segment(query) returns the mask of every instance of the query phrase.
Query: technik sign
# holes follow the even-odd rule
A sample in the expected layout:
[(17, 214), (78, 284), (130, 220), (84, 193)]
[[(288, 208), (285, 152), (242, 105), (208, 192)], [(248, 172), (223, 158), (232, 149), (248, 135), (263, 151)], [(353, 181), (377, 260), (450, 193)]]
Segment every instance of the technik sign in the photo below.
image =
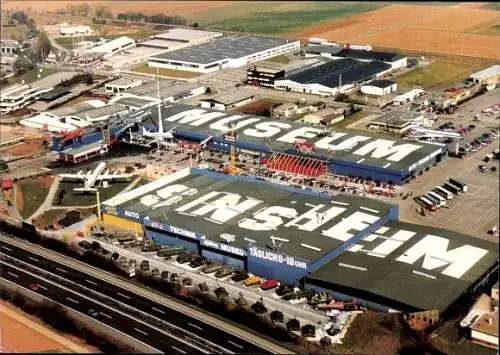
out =
[[(344, 132), (336, 132), (326, 137), (318, 137), (325, 129), (302, 125), (292, 124), (276, 120), (259, 118), (246, 115), (229, 115), (223, 112), (194, 108), (167, 117), (165, 121), (224, 132), (229, 130), (231, 124), (233, 129), (239, 130), (239, 141), (245, 141), (244, 136), (265, 140), (273, 139), (277, 142), (293, 144), (298, 139), (306, 139), (311, 141), (316, 148), (328, 151), (343, 150), (350, 151), (361, 158), (366, 157), (381, 159), (383, 165), (394, 162), (398, 162), (422, 148), (422, 144), (403, 143), (392, 140), (359, 135), (350, 135)], [(437, 150), (438, 154), (442, 149)]]

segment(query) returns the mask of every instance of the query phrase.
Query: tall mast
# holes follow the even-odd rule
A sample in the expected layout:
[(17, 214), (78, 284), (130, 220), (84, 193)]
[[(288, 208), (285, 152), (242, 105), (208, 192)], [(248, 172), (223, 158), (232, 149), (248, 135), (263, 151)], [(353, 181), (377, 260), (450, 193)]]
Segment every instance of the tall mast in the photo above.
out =
[(163, 133), (163, 125), (161, 113), (161, 105), (160, 94), (159, 75), (159, 68), (157, 68), (157, 90), (158, 108), (158, 133)]

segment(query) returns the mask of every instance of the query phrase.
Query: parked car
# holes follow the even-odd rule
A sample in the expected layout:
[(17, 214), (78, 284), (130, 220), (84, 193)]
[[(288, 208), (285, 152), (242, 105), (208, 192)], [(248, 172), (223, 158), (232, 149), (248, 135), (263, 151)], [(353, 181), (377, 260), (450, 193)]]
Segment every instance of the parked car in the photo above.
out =
[(191, 278), (184, 278), (182, 282), (183, 286), (186, 287), (191, 287), (193, 283)]
[(238, 271), (240, 272), (236, 272), (234, 276), (230, 279), (235, 282), (240, 282), (246, 280), (249, 276), (246, 272), (242, 271)]
[(92, 309), (89, 309), (88, 312), (89, 315), (93, 317), (97, 317), (99, 314), (96, 310)]
[(243, 282), (244, 285), (248, 287), (254, 286), (259, 284), (263, 281), (262, 280), (259, 276), (253, 275), (252, 275)]
[(206, 274), (208, 274), (213, 273), (217, 271), (224, 266), (222, 264), (214, 263), (210, 263), (203, 267), (201, 271)]
[(277, 279), (268, 279), (261, 284), (260, 287), (263, 290), (269, 290), (279, 286), (279, 280)]
[(189, 263), (189, 266), (193, 268), (197, 268), (201, 266), (205, 263), (207, 259), (204, 257), (200, 257), (196, 258)]
[(170, 279), (171, 282), (177, 282), (179, 279), (179, 277), (177, 273), (172, 273)]
[(229, 276), (233, 273), (233, 268), (232, 268), (228, 266), (225, 266), (223, 267), (217, 271), (214, 275), (217, 278), (223, 278)]

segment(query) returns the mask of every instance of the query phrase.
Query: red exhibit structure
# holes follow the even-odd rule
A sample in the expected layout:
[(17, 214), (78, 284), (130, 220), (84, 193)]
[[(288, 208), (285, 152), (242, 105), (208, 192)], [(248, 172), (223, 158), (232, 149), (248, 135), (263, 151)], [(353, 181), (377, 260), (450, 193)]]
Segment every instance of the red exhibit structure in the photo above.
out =
[(326, 170), (326, 163), (320, 160), (281, 153), (274, 153), (266, 163), (268, 169), (278, 171), (288, 172), (296, 175), (300, 175), (312, 177), (317, 177), (325, 174)]

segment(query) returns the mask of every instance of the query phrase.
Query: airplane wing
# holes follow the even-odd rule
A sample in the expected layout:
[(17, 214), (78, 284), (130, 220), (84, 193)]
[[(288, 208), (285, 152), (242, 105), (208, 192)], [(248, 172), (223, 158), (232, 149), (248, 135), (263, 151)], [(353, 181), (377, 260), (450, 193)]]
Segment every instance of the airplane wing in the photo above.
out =
[(97, 181), (108, 180), (125, 180), (129, 179), (135, 175), (132, 174), (103, 174), (97, 177)]
[(82, 174), (59, 174), (59, 177), (66, 180), (80, 180), (82, 181), (86, 179), (87, 177), (86, 175)]

